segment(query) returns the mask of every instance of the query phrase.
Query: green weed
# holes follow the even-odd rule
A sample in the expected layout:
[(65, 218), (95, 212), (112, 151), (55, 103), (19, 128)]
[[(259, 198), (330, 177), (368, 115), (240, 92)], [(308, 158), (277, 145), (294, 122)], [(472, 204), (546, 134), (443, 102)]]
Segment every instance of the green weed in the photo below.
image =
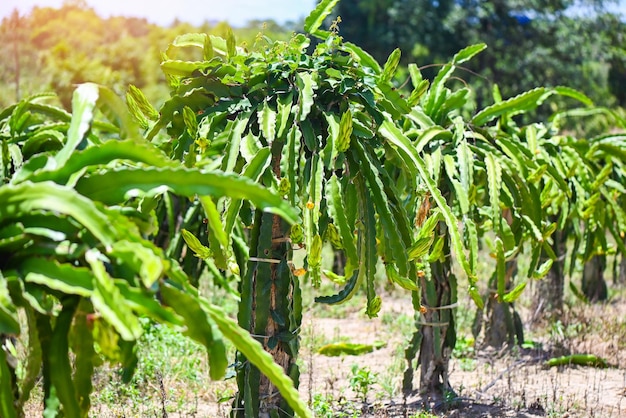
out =
[(144, 333), (138, 342), (137, 351), (139, 362), (132, 378), (129, 383), (122, 382), (122, 371), (118, 369), (99, 368), (95, 379), (94, 404), (102, 404), (111, 410), (121, 413), (125, 410), (149, 413), (173, 408), (177, 411), (192, 412), (199, 396), (204, 395), (206, 383), (209, 379), (207, 372), (206, 352), (203, 347), (172, 329), (143, 319)]
[(377, 382), (378, 374), (373, 372), (367, 367), (360, 367), (356, 364), (354, 364), (351, 369), (351, 375), (349, 382), (351, 389), (356, 393), (357, 393), (360, 399), (364, 404), (367, 403), (367, 396), (370, 391), (372, 386)]
[(437, 418), (437, 415), (435, 415), (429, 412), (425, 411), (421, 411), (409, 417), (412, 418)]
[(456, 358), (461, 358), (461, 359), (473, 357), (475, 353), (475, 349), (474, 346), (475, 342), (474, 338), (461, 336), (457, 339), (456, 344), (452, 354)]

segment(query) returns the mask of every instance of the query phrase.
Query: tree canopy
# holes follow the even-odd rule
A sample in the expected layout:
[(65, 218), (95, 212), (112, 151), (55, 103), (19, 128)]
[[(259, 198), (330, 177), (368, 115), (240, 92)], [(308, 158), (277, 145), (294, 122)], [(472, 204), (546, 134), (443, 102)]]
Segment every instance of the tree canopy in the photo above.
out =
[[(341, 0), (336, 9), (336, 15), (341, 17), (340, 34), (347, 40), (364, 46), (379, 62), (383, 62), (395, 47), (401, 48), (404, 62), (431, 63), (444, 63), (463, 46), (479, 43), (488, 44), (488, 50), (466, 68), (472, 72), (479, 73), (480, 77), (467, 76), (476, 92), (479, 102), (490, 101), (492, 84), (500, 86), (503, 96), (511, 96), (539, 85), (554, 86), (564, 84), (583, 91), (595, 101), (604, 105), (624, 105), (624, 63), (626, 59), (625, 23), (609, 12), (607, 6), (613, 1), (526, 1), (506, 0), (486, 1), (464, 0), (418, 0), (409, 2), (400, 0)], [(434, 76), (437, 68), (424, 74)]]
[[(133, 84), (142, 89), (150, 100), (159, 103), (168, 94), (164, 76), (154, 69), (159, 67), (162, 52), (175, 37), (184, 33), (201, 32), (224, 37), (232, 30), (244, 45), (253, 46), (260, 32), (275, 39), (286, 39), (290, 33), (274, 22), (250, 21), (246, 27), (233, 29), (225, 22), (206, 22), (199, 27), (175, 20), (169, 27), (161, 27), (141, 18), (113, 16), (104, 19), (82, 1), (68, 1), (61, 8), (35, 7), (28, 15), (20, 15), (17, 11), (0, 22), (0, 54), (7, 59), (0, 61), (0, 106), (4, 107), (26, 96), (44, 91), (56, 91), (65, 110), (70, 110), (72, 93), (77, 84), (93, 81), (109, 86), (119, 95), (123, 95), (128, 85)], [(188, 58), (183, 53), (179, 55), (180, 59)]]

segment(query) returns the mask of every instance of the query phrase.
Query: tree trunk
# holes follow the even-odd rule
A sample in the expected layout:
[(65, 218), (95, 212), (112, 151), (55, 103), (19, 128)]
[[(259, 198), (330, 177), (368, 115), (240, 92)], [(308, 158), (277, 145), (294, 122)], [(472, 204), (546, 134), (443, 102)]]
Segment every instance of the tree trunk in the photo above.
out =
[(606, 265), (606, 255), (594, 255), (585, 265), (583, 271), (582, 286), (582, 290), (585, 296), (592, 302), (603, 301), (607, 299), (607, 285), (604, 279), (604, 272)]
[[(555, 259), (547, 275), (538, 282), (534, 299), (533, 310), (533, 318), (544, 317), (558, 317), (562, 314), (563, 306), (565, 267), (565, 256), (567, 235), (565, 231), (558, 230), (553, 233), (553, 242), (552, 249), (557, 258)], [(541, 257), (540, 264), (549, 259), (549, 256), (544, 252)]]
[[(250, 267), (242, 281), (239, 315), (239, 323), (257, 339), (292, 379), (297, 387), (299, 372), (296, 361), (299, 346), (297, 331), (301, 323), (301, 302), (299, 285), (288, 264), (290, 250), (285, 239), (285, 228), (281, 219), (274, 215), (259, 212), (253, 229), (258, 231), (252, 238)], [(240, 417), (291, 416), (292, 412), (272, 383), (241, 355), (237, 358), (240, 365), (238, 372), (238, 392), (233, 410), (233, 416)]]
[[(500, 302), (497, 297), (497, 293), (490, 292), (487, 296), (487, 303), (485, 309), (486, 320), (483, 319), (482, 312), (478, 312), (473, 328), (473, 332), (476, 339), (479, 336), (482, 323), (485, 322), (483, 344), (491, 347), (500, 348), (507, 344), (512, 347), (517, 341), (518, 346), (522, 344), (524, 340), (523, 331), (521, 320), (512, 303)], [(507, 270), (506, 275), (506, 291), (511, 288), (512, 277), (516, 274), (517, 268), (517, 261), (511, 261), (506, 263)], [(497, 287), (495, 272), (490, 283), (490, 287), (494, 289)]]
[[(292, 274), (290, 267), (293, 252), (287, 239), (289, 227), (279, 216), (257, 211), (250, 237), (250, 259), (240, 285), (241, 298), (238, 316), (239, 325), (250, 332), (272, 356), (275, 362), (282, 367), (297, 388), (299, 381), (299, 369), (296, 363), (299, 347), (298, 331), (302, 320), (302, 302), (298, 278)], [(231, 416), (240, 418), (275, 417), (293, 417), (293, 412), (274, 385), (239, 353), (237, 363), (239, 367), (237, 373), (238, 393), (235, 399)], [(275, 142), (273, 148), (273, 169), (280, 176), (280, 143)]]
[(403, 389), (406, 394), (412, 391), (413, 363), (418, 348), (417, 366), (421, 366), (420, 371), (419, 391), (424, 397), (427, 402), (431, 400), (438, 401), (453, 391), (449, 383), (448, 374), (449, 361), (456, 342), (455, 318), (453, 309), (457, 299), (457, 281), (452, 271), (448, 238), (444, 245), (444, 254), (448, 254), (447, 258), (442, 262), (431, 263), (431, 278), (422, 277), (420, 285), (421, 295), (414, 295), (414, 303), (418, 318), (417, 325), (418, 329), (406, 353), (408, 364), (403, 383)]
[[(622, 285), (626, 284), (626, 254), (621, 254), (621, 257), (620, 261), (619, 266), (616, 273), (614, 277), (614, 284), (617, 285)], [(626, 245), (626, 237), (624, 240), (624, 244)], [(617, 255), (616, 257), (616, 263), (617, 261)]]
[(15, 101), (18, 102), (20, 101), (20, 77), (21, 73), (19, 44), (21, 39), (22, 33), (21, 22), (21, 18), (17, 9), (14, 9), (9, 21), (11, 30), (13, 35), (14, 57), (14, 67), (15, 89)]
[(626, 254), (622, 254), (622, 260), (619, 265), (619, 272), (617, 276), (617, 283), (622, 284), (626, 284)]
[(494, 296), (496, 295), (489, 295), (486, 306), (486, 321), (484, 333), (484, 338), (483, 342), (485, 346), (500, 348), (506, 344), (512, 345), (514, 341), (513, 334), (509, 332), (512, 321), (511, 314), (508, 308), (508, 304), (500, 303)]
[(431, 265), (432, 276), (431, 280), (424, 280), (422, 284), (422, 294), (426, 309), (423, 313), (420, 328), (422, 335), (419, 357), (420, 373), (420, 393), (435, 398), (452, 391), (448, 378), (448, 367), (451, 354), (456, 342), (456, 334), (453, 311), (450, 306), (456, 302), (456, 277), (452, 274), (450, 262), (438, 262)]

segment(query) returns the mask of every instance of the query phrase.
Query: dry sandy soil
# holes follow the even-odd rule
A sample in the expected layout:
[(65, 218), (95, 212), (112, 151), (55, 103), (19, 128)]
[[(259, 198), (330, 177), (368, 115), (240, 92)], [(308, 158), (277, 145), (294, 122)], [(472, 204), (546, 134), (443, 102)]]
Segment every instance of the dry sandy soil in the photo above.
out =
[[(352, 365), (356, 364), (377, 374), (378, 384), (374, 384), (360, 416), (383, 417), (409, 417), (416, 414), (426, 406), (434, 415), (446, 417), (626, 417), (626, 301), (623, 296), (603, 305), (576, 305), (567, 309), (558, 326), (544, 324), (544, 334), (532, 339), (541, 344), (541, 349), (518, 349), (498, 351), (478, 348), (465, 359), (452, 359), (450, 370), (450, 382), (457, 396), (450, 405), (434, 404), (415, 395), (408, 396), (406, 400), (398, 393), (401, 380), (404, 363), (397, 360), (403, 353), (405, 341), (400, 332), (394, 331), (393, 321), (413, 313), (409, 301), (384, 299), (384, 308), (379, 319), (369, 320), (360, 312), (347, 312), (342, 319), (306, 317), (304, 335), (323, 341), (348, 341), (362, 343), (386, 342), (386, 346), (371, 353), (359, 356), (327, 357), (310, 352), (303, 354), (304, 372), (301, 378), (301, 393), (307, 399), (313, 394), (327, 394), (328, 399), (357, 399), (357, 394), (351, 391), (349, 383)], [(570, 366), (545, 368), (544, 363), (548, 358), (563, 354), (581, 353), (599, 355), (610, 364), (609, 368)], [(381, 384), (383, 380), (395, 385), (398, 390), (383, 390)], [(418, 370), (414, 379), (414, 388), (418, 383)]]
[[(450, 367), (450, 382), (456, 396), (449, 403), (431, 402), (415, 394), (403, 398), (401, 388), (402, 376), (405, 368), (404, 349), (413, 327), (413, 309), (408, 300), (384, 295), (380, 317), (370, 320), (364, 314), (359, 300), (341, 307), (316, 307), (308, 310), (303, 322), (302, 336), (300, 393), (318, 412), (318, 416), (331, 417), (518, 417), (626, 417), (626, 293), (622, 291), (609, 302), (601, 305), (573, 304), (565, 309), (564, 315), (556, 320), (526, 327), (526, 339), (536, 343), (537, 349), (523, 349), (516, 347), (499, 351), (466, 345), (463, 354), (452, 359)], [(189, 386), (173, 377), (160, 382), (150, 382), (145, 404), (95, 404), (90, 417), (228, 417), (229, 402), (217, 403), (219, 397), (234, 393), (234, 381), (205, 383), (192, 394)], [(326, 357), (316, 353), (322, 345), (335, 342), (372, 343), (385, 342), (384, 348), (359, 356)], [(576, 353), (594, 354), (605, 359), (612, 367), (606, 368), (571, 366), (544, 368), (544, 362), (551, 357)], [(368, 370), (374, 378), (365, 401), (351, 389), (350, 382), (354, 365), (360, 370)], [(28, 416), (41, 416), (40, 404), (33, 402)], [(469, 324), (461, 311), (460, 318), (462, 335)], [(413, 386), (417, 388), (419, 369), (415, 374)], [(324, 414), (319, 413), (323, 406), (327, 408)], [(522, 312), (522, 318), (531, 316)], [(167, 395), (161, 397), (166, 387)], [(470, 301), (461, 301), (463, 306)]]

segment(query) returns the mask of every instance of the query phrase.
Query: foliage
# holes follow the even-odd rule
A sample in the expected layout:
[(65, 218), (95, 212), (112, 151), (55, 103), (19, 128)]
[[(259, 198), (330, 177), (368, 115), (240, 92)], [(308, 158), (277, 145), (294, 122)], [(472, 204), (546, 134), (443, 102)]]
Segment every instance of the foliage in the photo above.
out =
[[(389, 280), (414, 292), (414, 304), (424, 321), (406, 354), (411, 362), (421, 344), (421, 371), (430, 370), (430, 361), (444, 365), (455, 340), (454, 316), (450, 312), (455, 305), (457, 284), (448, 253), (452, 251), (469, 279), (468, 292), (482, 310), (476, 271), (479, 242), (486, 237), (497, 264), (490, 285), (496, 289), (497, 302), (511, 305), (525, 288), (527, 279), (543, 278), (556, 258), (548, 243), (556, 225), (550, 216), (563, 200), (563, 194), (541, 193), (540, 177), (568, 197), (566, 175), (555, 166), (548, 143), (546, 154), (537, 142), (537, 130), (548, 138), (555, 135), (557, 126), (518, 125), (519, 116), (534, 112), (549, 98), (570, 98), (590, 106), (587, 97), (567, 87), (536, 88), (503, 101), (497, 87), (494, 91), (495, 104), (473, 111), (469, 87), (454, 83), (453, 72), (485, 48), (480, 44), (460, 50), (449, 64), (443, 65), (432, 82), (425, 80), (416, 65), (408, 66), (414, 89), (406, 99), (391, 84), (401, 58), (399, 50), (392, 51), (383, 68), (362, 49), (339, 38), (335, 21), (328, 32), (320, 27), (336, 2), (330, 0), (321, 2), (305, 23), (305, 29), (321, 40), (309, 56), (307, 36), (297, 34), (290, 41), (268, 44), (267, 50), (251, 53), (236, 48), (234, 38), (223, 39), (197, 34), (181, 36), (172, 45), (192, 45), (202, 49), (203, 61), (166, 60), (162, 63), (174, 95), (162, 108), (160, 119), (146, 123), (151, 139), (165, 127), (174, 141), (162, 143), (162, 148), (190, 166), (210, 164), (254, 178), (277, 191), (300, 210), (301, 224), (289, 230), (291, 242), (303, 246), (307, 253), (302, 271), (315, 287), (324, 275), (347, 285), (335, 295), (317, 297), (319, 303), (340, 303), (350, 298), (364, 281), (368, 298), (367, 315), (376, 315), (381, 301), (375, 294), (375, 260), (381, 256)], [(290, 345), (289, 356), (298, 354), (291, 336), (298, 327), (299, 305), (287, 296), (282, 313), (272, 308), (261, 316), (255, 310), (255, 323), (249, 322), (254, 300), (266, 299), (273, 282), (260, 286), (259, 277), (274, 277), (271, 266), (259, 274), (259, 254), (273, 254), (271, 259), (291, 264), (289, 252), (278, 252), (257, 243), (284, 238), (287, 231), (261, 239), (263, 220), (244, 207), (217, 200), (227, 231), (235, 231), (236, 216), (252, 229), (249, 259), (258, 265), (251, 269), (239, 260), (239, 269), (242, 273), (240, 324), (256, 335), (267, 337), (269, 351), (275, 347), (274, 335), (289, 335), (287, 342), (278, 337), (278, 347)], [(531, 255), (526, 279), (514, 285), (507, 264), (526, 251)], [(320, 255), (324, 240), (336, 249), (344, 272), (322, 268)], [(523, 343), (514, 311), (506, 315), (507, 329)], [(207, 248), (229, 258), (232, 244), (215, 242)], [(268, 324), (258, 318), (270, 318), (286, 323), (268, 334)], [(300, 286), (295, 276), (278, 288), (295, 290)], [(445, 367), (430, 376), (445, 382)], [(434, 380), (421, 383), (431, 389), (441, 388)], [(442, 328), (434, 334), (430, 323)], [(437, 209), (431, 213), (431, 198)]]
[[(566, 134), (561, 135), (545, 130), (546, 127), (558, 127), (563, 124), (562, 117), (576, 115), (582, 122), (592, 115), (604, 114), (610, 116), (622, 129), (626, 126), (621, 118), (604, 108), (573, 109), (555, 114), (549, 126), (536, 125), (525, 134), (530, 151), (543, 156), (563, 178), (565, 183), (558, 186), (551, 180), (543, 176), (536, 178), (542, 186), (542, 196), (551, 195), (556, 198), (551, 205), (546, 207), (547, 213), (555, 223), (555, 234), (548, 250), (549, 256), (555, 260), (553, 275), (551, 281), (561, 281), (559, 288), (551, 291), (549, 305), (558, 310), (562, 308), (562, 279), (567, 273), (571, 278), (574, 272), (598, 256), (604, 257), (608, 254), (626, 254), (621, 231), (626, 224), (623, 202), (624, 158), (625, 134), (617, 132), (581, 138)], [(565, 258), (569, 258), (569, 272), (565, 271)], [(567, 246), (567, 239), (574, 243)], [(577, 291), (571, 281), (570, 286)]]
[(400, 48), (404, 53), (403, 61), (407, 63), (416, 61), (433, 62), (439, 62), (446, 60), (463, 46), (462, 41), (456, 39), (453, 28), (445, 24), (447, 17), (455, 10), (455, 1), (441, 1), (436, 3), (431, 1), (421, 0), (409, 3), (390, 0), (378, 1), (352, 1), (341, 0), (336, 9), (336, 14), (341, 17), (340, 33), (346, 40), (357, 43), (381, 62), (396, 48)]
[[(223, 173), (202, 171), (177, 166), (157, 149), (139, 137), (123, 103), (111, 91), (93, 84), (82, 84), (74, 93), (72, 114), (43, 103), (44, 96), (25, 100), (0, 112), (2, 148), (0, 207), (0, 270), (2, 289), (0, 324), (3, 343), (14, 335), (28, 332), (27, 356), (18, 376), (12, 355), (1, 349), (2, 400), (3, 416), (10, 417), (19, 415), (41, 370), (46, 414), (54, 414), (61, 409), (66, 416), (86, 416), (90, 406), (91, 378), (95, 366), (104, 359), (122, 365), (124, 380), (130, 379), (137, 364), (135, 343), (144, 331), (138, 318), (145, 317), (179, 330), (206, 347), (212, 379), (223, 377), (227, 364), (224, 337), (230, 340), (285, 393), (285, 397), (301, 415), (307, 416), (306, 408), (299, 400), (290, 382), (257, 343), (220, 309), (201, 298), (177, 263), (146, 239), (155, 230), (154, 203), (167, 189), (189, 198), (209, 194), (248, 198), (259, 207), (294, 218), (293, 210), (276, 196), (252, 183)], [(110, 122), (94, 119), (95, 108), (110, 116)], [(18, 321), (18, 312), (25, 312), (26, 325)]]
[[(135, 343), (144, 331), (139, 320), (144, 317), (183, 332), (207, 348), (211, 378), (222, 378), (227, 365), (224, 337), (236, 345), (239, 392), (233, 406), (235, 415), (256, 416), (268, 410), (283, 415), (311, 416), (297, 396), (299, 336), (302, 317), (302, 289), (318, 288), (324, 279), (337, 283), (334, 294), (315, 297), (318, 303), (343, 304), (364, 288), (367, 316), (377, 316), (383, 302), (376, 292), (383, 269), (387, 280), (411, 292), (418, 327), (405, 354), (409, 363), (404, 388), (411, 389), (413, 360), (422, 366), (421, 390), (448, 396), (447, 363), (456, 344), (455, 313), (459, 283), (452, 267), (455, 259), (468, 279), (463, 288), (481, 310), (485, 306), (479, 289), (488, 287), (488, 309), (502, 304), (509, 337), (521, 328), (512, 306), (530, 280), (542, 278), (563, 256), (556, 244), (571, 232), (574, 240), (570, 266), (624, 247), (624, 134), (614, 133), (582, 139), (558, 131), (570, 120), (600, 114), (624, 126), (618, 113), (594, 107), (585, 95), (565, 87), (540, 87), (518, 93), (524, 86), (505, 80), (505, 100), (497, 86), (488, 90), (458, 82), (456, 72), (475, 61), (486, 68), (482, 42), (462, 49), (430, 76), (415, 64), (407, 65), (412, 89), (403, 95), (394, 82), (403, 72), (400, 48), (389, 51), (383, 67), (367, 52), (339, 36), (340, 19), (323, 29), (338, 0), (323, 0), (305, 21), (305, 31), (280, 42), (258, 35), (251, 49), (238, 45), (232, 29), (222, 25), (216, 33), (180, 33), (161, 56), (161, 66), (171, 94), (167, 101), (155, 100), (142, 91), (157, 79), (151, 71), (141, 79), (149, 55), (138, 55), (117, 72), (135, 72), (126, 99), (130, 115), (112, 90), (84, 83), (73, 93), (70, 112), (44, 103), (48, 96), (34, 96), (0, 112), (1, 163), (0, 168), (0, 335), (7, 348), (13, 335), (29, 332), (28, 361), (17, 371), (10, 350), (0, 350), (0, 401), (2, 416), (17, 416), (42, 369), (46, 413), (84, 416), (88, 412), (92, 370), (102, 358), (121, 363), (126, 381), (137, 365)], [(68, 5), (56, 12), (62, 19), (45, 20), (37, 9), (32, 16), (39, 31), (31, 40), (46, 52), (54, 79), (93, 67), (86, 50), (109, 30), (89, 9)], [(553, 29), (545, 14), (524, 25), (508, 2), (467, 2), (469, 14), (460, 16), (457, 2), (424, 3), (426, 21), (466, 22), (470, 40), (479, 21), (506, 43), (507, 37), (541, 36)], [(216, 306), (199, 296), (200, 277), (208, 277), (239, 300), (238, 325)], [(153, 26), (119, 19), (106, 22), (152, 44)], [(485, 245), (496, 262), (490, 280), (479, 280), (477, 270), (479, 245)], [(94, 23), (84, 36), (56, 38), (55, 25), (68, 20), (80, 28), (84, 21)], [(372, 375), (355, 369), (353, 383), (365, 400)], [(563, 2), (547, 2), (546, 12), (560, 24), (573, 22), (560, 13)], [(530, 258), (525, 276), (512, 274), (512, 265), (521, 254)], [(115, 36), (111, 57), (126, 53), (129, 38)], [(548, 119), (530, 122), (546, 102), (555, 113)], [(70, 83), (92, 76), (116, 85), (106, 74), (78, 74)], [(368, 12), (370, 29), (381, 16), (374, 7)], [(584, 108), (563, 111), (563, 103), (580, 102)], [(301, 248), (307, 254), (298, 266), (292, 253)], [(428, 51), (418, 44), (412, 55), (427, 56)], [(322, 257), (323, 249), (332, 249), (331, 264)], [(15, 34), (13, 45), (26, 42), (21, 34)], [(394, 6), (388, 12), (411, 18)], [(615, 249), (606, 239), (607, 230), (614, 237)], [(17, 318), (22, 311), (26, 317), (25, 327)], [(9, 23), (19, 30), (19, 16)], [(111, 59), (98, 57), (98, 66)]]
[[(620, 224), (621, 211), (611, 199), (600, 210), (598, 189), (612, 174), (621, 179), (622, 134), (610, 135), (612, 154), (610, 163), (597, 153), (573, 151), (579, 158), (577, 163), (561, 161), (562, 155), (571, 155), (566, 149), (568, 141), (558, 141), (563, 115), (580, 116), (600, 111), (591, 107), (591, 100), (569, 87), (535, 88), (503, 101), (498, 87), (493, 88), (494, 104), (475, 110), (471, 96), (476, 93), (473, 87), (456, 83), (452, 73), (484, 48), (478, 45), (460, 51), (449, 64), (443, 65), (430, 84), (414, 63), (408, 67), (413, 89), (406, 100), (409, 110), (399, 127), (382, 127), (383, 135), (392, 135), (412, 144), (425, 161), (428, 173), (419, 177), (418, 194), (422, 192), (422, 208), (429, 209), (432, 199), (441, 208), (449, 206), (462, 225), (459, 229), (450, 222), (435, 229), (436, 241), (427, 259), (431, 265), (424, 269), (421, 297), (414, 297), (414, 304), (422, 322), (406, 354), (410, 364), (420, 349), (419, 363), (432, 379), (431, 363), (444, 364), (455, 342), (454, 316), (447, 313), (456, 303), (456, 278), (452, 272), (449, 250), (457, 256), (470, 281), (469, 293), (482, 310), (482, 302), (477, 293), (475, 274), (479, 242), (486, 243), (496, 261), (496, 268), (488, 286), (496, 293), (488, 300), (510, 305), (517, 299), (529, 280), (544, 277), (558, 257), (552, 247), (552, 235), (572, 213), (577, 213), (577, 200), (584, 196), (588, 216), (575, 219), (588, 225), (576, 227), (585, 234), (600, 231), (596, 237)], [(521, 124), (549, 98), (557, 110), (565, 100), (574, 99), (588, 108), (569, 111), (560, 111), (542, 123)], [(531, 256), (526, 278), (514, 285), (510, 263), (526, 252)], [(507, 309), (503, 318), (512, 343), (514, 336), (522, 344), (521, 325), (515, 312)], [(402, 108), (403, 97), (389, 95), (398, 108)], [(436, 388), (439, 384), (431, 380), (420, 384)], [(617, 245), (621, 245), (623, 237), (614, 233)], [(405, 376), (405, 387), (413, 379), (410, 373)], [(582, 146), (587, 140), (568, 138)], [(586, 173), (576, 174), (578, 167)], [(588, 215), (597, 209), (596, 216)], [(621, 168), (613, 170), (613, 163)], [(441, 370), (443, 384), (445, 371)], [(589, 200), (595, 192), (597, 198)]]
[[(429, 208), (431, 197), (441, 207), (449, 206), (453, 216), (461, 221), (459, 227), (450, 222), (438, 225), (435, 232), (438, 237), (427, 259), (421, 284), (422, 296), (412, 299), (423, 324), (415, 334), (406, 355), (410, 365), (419, 350), (422, 369), (421, 387), (441, 390), (446, 381), (444, 368), (432, 373), (429, 364), (445, 364), (455, 344), (455, 317), (450, 311), (457, 305), (457, 280), (452, 271), (452, 259), (446, 255), (452, 250), (469, 278), (469, 294), (482, 311), (483, 305), (476, 273), (480, 243), (485, 242), (497, 264), (488, 285), (495, 293), (487, 295), (490, 302), (511, 304), (519, 297), (528, 280), (544, 277), (553, 260), (541, 260), (542, 249), (554, 230), (546, 211), (556, 197), (542, 194), (535, 177), (545, 174), (557, 188), (565, 185), (565, 176), (550, 166), (550, 158), (538, 158), (538, 153), (527, 150), (522, 132), (533, 127), (518, 126), (517, 117), (536, 110), (550, 96), (572, 97), (588, 104), (588, 99), (571, 89), (559, 88), (537, 88), (505, 100), (500, 97), (498, 89), (494, 91), (495, 104), (473, 111), (468, 105), (474, 92), (470, 87), (454, 83), (453, 74), (456, 69), (484, 49), (484, 45), (475, 45), (458, 52), (451, 62), (441, 67), (431, 84), (425, 80), (415, 64), (409, 65), (413, 91), (406, 102), (413, 104), (403, 124), (404, 133), (397, 129), (393, 135), (405, 138), (424, 159), (427, 169), (426, 182), (417, 185), (423, 189), (422, 207)], [(526, 251), (531, 255), (526, 278), (514, 285), (508, 264)], [(524, 342), (513, 313), (507, 310), (503, 319), (512, 341), (517, 334), (519, 342)], [(412, 374), (410, 366), (405, 376), (405, 391), (411, 386)]]
[[(302, 34), (293, 36), (289, 41), (268, 43), (266, 49), (251, 53), (237, 47), (233, 35), (224, 39), (204, 34), (183, 34), (172, 43), (169, 52), (183, 46), (194, 46), (202, 50), (202, 61), (174, 60), (167, 53), (162, 66), (172, 88), (172, 98), (161, 107), (158, 119), (152, 120), (139, 104), (145, 102), (139, 91), (129, 90), (129, 102), (136, 118), (148, 129), (147, 137), (160, 144), (161, 149), (190, 166), (210, 166), (251, 178), (275, 190), (300, 211), (298, 222), (288, 230), (274, 219), (251, 211), (240, 202), (223, 199), (202, 203), (213, 208), (215, 215), (207, 221), (210, 231), (214, 225), (224, 225), (225, 239), (209, 240), (207, 247), (188, 236), (187, 242), (201, 258), (224, 270), (227, 260), (236, 260), (241, 277), (239, 324), (264, 341), (267, 350), (282, 358), (285, 369), (297, 382), (297, 333), (301, 322), (300, 274), (317, 288), (324, 275), (346, 284), (334, 295), (316, 297), (319, 303), (341, 303), (349, 300), (363, 284), (367, 294), (366, 315), (377, 316), (382, 301), (376, 294), (376, 269), (379, 258), (384, 261), (388, 280), (410, 290), (417, 290), (417, 262), (428, 253), (437, 219), (417, 228), (412, 218), (419, 202), (412, 193), (417, 179), (428, 175), (424, 163), (403, 138), (385, 132), (393, 129), (393, 120), (409, 109), (389, 84), (398, 65), (399, 51), (392, 55), (383, 69), (359, 47), (344, 42), (334, 33), (320, 28), (335, 2), (325, 1), (305, 20), (305, 30), (323, 40), (309, 53), (310, 39)], [(239, 378), (240, 394), (235, 407), (249, 414), (256, 414), (258, 394), (250, 389), (262, 386), (262, 378), (242, 357)], [(321, 252), (325, 242), (334, 248), (340, 268), (334, 271), (322, 265)], [(292, 265), (292, 245), (302, 246), (307, 254), (302, 268)], [(437, 199), (443, 217), (453, 229), (457, 223), (442, 198)], [(161, 140), (158, 135), (164, 128), (172, 140)], [(396, 186), (393, 179), (400, 175), (409, 180)], [(241, 235), (244, 226), (251, 233)], [(433, 195), (440, 196), (431, 183)], [(461, 243), (457, 232), (455, 243)]]
[[(320, 281), (322, 268), (318, 261), (320, 246), (314, 242), (327, 241), (346, 253), (348, 273), (358, 268), (357, 243), (350, 227), (359, 208), (353, 207), (354, 214), (344, 214), (343, 190), (349, 188), (349, 195), (357, 195), (356, 182), (361, 181), (375, 189), (368, 210), (377, 213), (391, 226), (396, 222), (409, 223), (402, 213), (392, 214), (387, 202), (400, 199), (390, 194), (394, 191), (379, 189), (377, 178), (386, 175), (385, 167), (360, 166), (355, 163), (364, 155), (353, 138), (361, 139), (365, 151), (374, 156), (375, 141), (364, 141), (374, 138), (376, 121), (383, 117), (374, 98), (381, 97), (374, 75), (367, 74), (368, 68), (360, 69), (355, 56), (346, 54), (334, 37), (319, 46), (312, 56), (302, 55), (309, 43), (306, 37), (298, 35), (289, 42), (272, 44), (264, 53), (227, 55), (225, 64), (219, 56), (204, 62), (165, 61), (162, 66), (168, 74), (179, 76), (174, 80), (175, 96), (161, 108), (161, 117), (150, 130), (149, 137), (154, 135), (164, 125), (177, 142), (163, 145), (191, 164), (209, 164), (202, 157), (212, 158), (210, 164), (259, 178), (278, 190), (290, 202), (300, 208), (302, 226), (291, 230), (291, 241), (302, 243), (307, 250), (307, 274), (315, 285)], [(395, 245), (406, 251), (407, 242), (398, 236), (395, 227), (378, 231), (390, 240), (385, 254), (388, 264), (400, 259), (406, 272), (407, 261), (402, 253), (391, 253)], [(268, 176), (274, 143), (284, 155), (280, 175)], [(233, 229), (233, 209), (225, 215), (227, 229)], [(343, 180), (335, 173), (350, 172), (350, 176)], [(195, 115), (201, 121), (185, 118), (186, 114)], [(373, 280), (373, 270), (370, 266), (369, 280)], [(201, 38), (196, 44), (202, 47), (204, 43)], [(213, 45), (220, 40), (210, 38)]]
[[(537, 86), (558, 86), (566, 80), (569, 86), (581, 90), (600, 103), (611, 104), (617, 98), (623, 107), (622, 90), (618, 86), (624, 84), (623, 68), (626, 57), (623, 38), (619, 34), (624, 32), (624, 22), (605, 11), (611, 1), (538, 1), (530, 2), (508, 1), (445, 1), (342, 0), (335, 11), (342, 18), (341, 33), (347, 40), (361, 45), (381, 62), (398, 46), (405, 54), (404, 63), (446, 63), (454, 53), (466, 45), (486, 43), (490, 48), (466, 66), (468, 70), (461, 77), (471, 80), (479, 108), (490, 102), (492, 85), (500, 85), (504, 97), (514, 96)], [(425, 69), (425, 76), (433, 78), (437, 70)]]
[[(162, 27), (149, 23), (146, 19), (116, 16), (102, 18), (83, 1), (65, 2), (60, 8), (35, 7), (29, 15), (20, 15), (16, 10), (11, 17), (4, 19), (0, 25), (0, 50), (3, 56), (10, 57), (0, 63), (0, 109), (21, 99), (20, 95), (28, 95), (48, 90), (55, 91), (64, 109), (69, 110), (74, 86), (84, 82), (95, 82), (110, 87), (118, 94), (123, 94), (130, 83), (143, 89), (151, 100), (161, 103), (167, 95), (162, 75), (156, 70), (161, 59), (160, 53), (174, 37), (184, 33), (200, 31), (224, 37), (232, 29), (249, 48), (253, 48), (260, 34), (280, 39), (288, 37), (289, 31), (273, 22), (254, 21), (241, 28), (233, 29), (225, 22), (207, 22), (199, 27), (176, 21), (169, 27)], [(19, 87), (16, 98), (14, 86), (16, 80)], [(181, 57), (190, 58), (189, 54), (182, 50)], [(18, 64), (22, 71), (15, 72)]]

